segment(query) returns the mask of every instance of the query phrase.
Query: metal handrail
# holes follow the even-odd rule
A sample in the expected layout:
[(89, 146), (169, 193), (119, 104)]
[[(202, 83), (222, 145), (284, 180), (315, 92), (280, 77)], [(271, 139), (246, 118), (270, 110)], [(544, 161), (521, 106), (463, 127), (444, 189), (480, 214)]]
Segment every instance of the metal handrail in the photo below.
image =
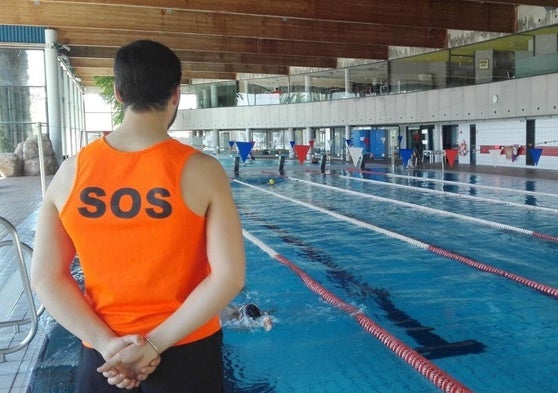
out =
[(44, 310), (42, 305), (37, 309), (35, 305), (28, 272), (24, 257), (23, 250), (31, 254), (33, 250), (30, 246), (20, 241), (16, 228), (6, 219), (0, 216), (0, 225), (5, 227), (12, 239), (0, 241), (0, 248), (7, 246), (12, 246), (15, 248), (21, 282), (22, 282), (25, 299), (31, 312), (29, 318), (14, 320), (0, 321), (0, 328), (14, 327), (17, 333), (23, 324), (31, 323), (31, 327), (25, 337), (17, 343), (8, 345), (7, 347), (0, 348), (0, 361), (5, 360), (5, 355), (19, 351), (29, 344), (36, 334), (38, 327), (38, 319)]

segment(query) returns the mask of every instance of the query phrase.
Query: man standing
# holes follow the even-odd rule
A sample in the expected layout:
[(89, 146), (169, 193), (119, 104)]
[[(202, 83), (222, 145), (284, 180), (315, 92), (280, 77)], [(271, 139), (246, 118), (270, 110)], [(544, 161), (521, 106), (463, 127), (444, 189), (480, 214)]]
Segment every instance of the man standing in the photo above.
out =
[[(92, 143), (64, 162), (48, 188), (39, 216), (31, 275), (33, 287), (52, 316), (83, 342), (78, 373), (78, 389), (79, 393), (100, 392), (120, 392), (123, 387), (139, 392), (222, 392), (223, 374), (221, 352), (222, 336), (218, 314), (243, 288), (245, 276), (245, 258), (241, 227), (226, 174), (217, 160), (169, 137), (167, 132), (176, 115), (180, 97), (181, 64), (176, 55), (165, 45), (143, 39), (121, 47), (115, 57), (115, 95), (125, 108), (123, 124), (112, 133)], [(77, 253), (84, 275), (84, 292), (72, 277), (69, 268)]]

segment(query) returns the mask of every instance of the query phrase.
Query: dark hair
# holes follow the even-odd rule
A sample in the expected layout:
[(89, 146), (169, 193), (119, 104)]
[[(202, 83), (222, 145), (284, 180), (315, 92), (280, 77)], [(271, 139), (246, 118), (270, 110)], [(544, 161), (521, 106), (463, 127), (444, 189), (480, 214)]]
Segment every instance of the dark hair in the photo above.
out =
[(129, 107), (136, 112), (143, 112), (149, 110), (163, 110), (176, 87), (180, 85), (182, 73), (180, 60), (171, 49), (160, 43), (148, 40), (138, 40), (130, 43), (120, 48), (115, 55), (114, 64), (115, 88), (120, 95), (125, 108)]
[(256, 319), (262, 316), (260, 309), (255, 305), (253, 304), (249, 304), (242, 306), (240, 309), (242, 316), (248, 317), (254, 319)]

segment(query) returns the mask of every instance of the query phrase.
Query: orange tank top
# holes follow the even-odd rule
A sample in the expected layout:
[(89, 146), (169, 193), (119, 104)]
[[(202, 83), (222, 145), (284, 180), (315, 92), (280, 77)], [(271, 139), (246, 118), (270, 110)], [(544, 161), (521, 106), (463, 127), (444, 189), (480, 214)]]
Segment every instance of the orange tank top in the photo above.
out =
[[(180, 180), (183, 166), (196, 150), (173, 139), (167, 140), (137, 152), (122, 152), (113, 148), (102, 138), (83, 148), (77, 158), (76, 174), (72, 190), (60, 213), (60, 218), (76, 249), (84, 275), (85, 297), (95, 312), (118, 334), (146, 334), (170, 316), (184, 301), (193, 290), (211, 271), (206, 253), (205, 218), (194, 213), (185, 205), (181, 191)], [(219, 318), (217, 314), (207, 323), (180, 341), (176, 345), (192, 342), (207, 337), (220, 329)]]

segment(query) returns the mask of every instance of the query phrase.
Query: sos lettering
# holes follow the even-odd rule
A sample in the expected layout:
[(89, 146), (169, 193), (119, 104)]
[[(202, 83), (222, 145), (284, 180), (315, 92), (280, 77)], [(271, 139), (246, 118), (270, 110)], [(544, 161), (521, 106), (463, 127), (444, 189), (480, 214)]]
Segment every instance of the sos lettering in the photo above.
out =
[(172, 206), (166, 198), (170, 197), (170, 192), (164, 188), (154, 188), (149, 190), (146, 194), (144, 199), (138, 190), (131, 188), (122, 188), (118, 189), (109, 197), (104, 189), (97, 187), (85, 187), (80, 194), (80, 200), (87, 206), (79, 207), (78, 211), (83, 217), (92, 218), (99, 218), (107, 214), (107, 209), (110, 209), (110, 214), (123, 219), (130, 219), (136, 217), (142, 211), (150, 217), (157, 219), (162, 219), (168, 217), (172, 212)]

